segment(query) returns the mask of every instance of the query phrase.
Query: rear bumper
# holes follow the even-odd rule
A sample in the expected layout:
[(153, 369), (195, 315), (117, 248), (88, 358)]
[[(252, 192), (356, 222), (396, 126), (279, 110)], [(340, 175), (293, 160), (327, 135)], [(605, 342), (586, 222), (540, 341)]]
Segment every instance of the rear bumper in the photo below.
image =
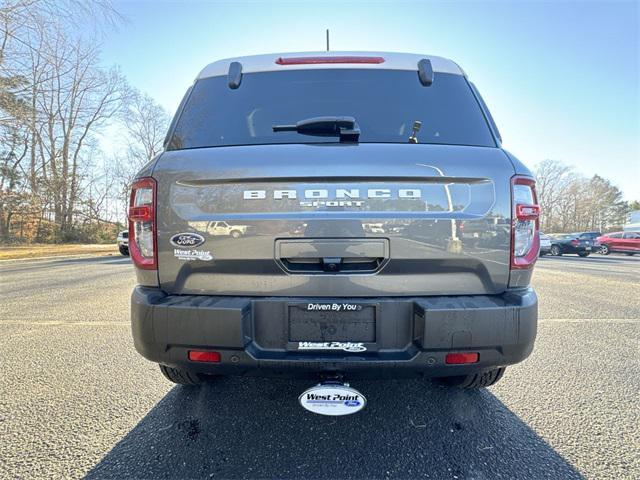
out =
[[(343, 373), (352, 376), (376, 377), (419, 376), (431, 377), (461, 375), (516, 363), (525, 359), (532, 352), (537, 328), (537, 298), (533, 289), (525, 289), (494, 296), (459, 296), (445, 297), (328, 299), (253, 297), (172, 296), (158, 289), (138, 286), (132, 293), (132, 329), (135, 347), (145, 358), (158, 363), (205, 373), (240, 375), (279, 376), (307, 376), (322, 373)], [(340, 350), (298, 350), (300, 337), (293, 339), (289, 319), (292, 306), (309, 302), (332, 303), (346, 302), (375, 308), (375, 333), (363, 352), (347, 352)], [(479, 361), (473, 364), (461, 365), (446, 365), (445, 360), (446, 353), (462, 351), (479, 352)], [(188, 350), (216, 350), (222, 359), (218, 364), (188, 361)], [(307, 341), (324, 341), (332, 339), (315, 338), (311, 332)]]

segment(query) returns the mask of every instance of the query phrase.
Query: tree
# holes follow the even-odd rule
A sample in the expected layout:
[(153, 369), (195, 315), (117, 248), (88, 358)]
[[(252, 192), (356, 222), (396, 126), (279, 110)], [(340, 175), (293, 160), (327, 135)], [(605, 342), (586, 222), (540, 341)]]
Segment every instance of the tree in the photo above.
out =
[(168, 112), (152, 98), (147, 95), (134, 90), (130, 95), (128, 105), (123, 111), (123, 121), (129, 140), (126, 152), (117, 159), (114, 172), (120, 183), (120, 192), (121, 200), (125, 205), (128, 201), (128, 195), (133, 179), (139, 170), (163, 150), (163, 143), (170, 124), (170, 118)]
[(542, 231), (553, 232), (587, 231), (592, 230), (604, 231), (622, 225), (626, 214), (629, 210), (629, 205), (622, 200), (622, 192), (608, 180), (598, 175), (588, 179), (574, 172), (572, 168), (560, 162), (552, 160), (546, 160), (537, 165), (536, 171), (538, 198), (542, 209), (541, 222)]
[[(37, 203), (41, 217), (51, 211), (61, 233), (66, 236), (73, 230), (75, 209), (86, 186), (83, 182), (89, 162), (87, 151), (95, 145), (95, 136), (122, 107), (128, 90), (121, 74), (116, 69), (106, 70), (98, 65), (99, 52), (95, 38), (86, 38), (87, 24), (97, 31), (116, 20), (117, 15), (107, 0), (88, 3), (78, 0), (6, 0), (0, 7), (0, 136), (3, 140), (0, 150), (0, 229), (0, 236), (9, 237), (13, 209), (17, 201)], [(82, 22), (83, 30), (76, 28)]]

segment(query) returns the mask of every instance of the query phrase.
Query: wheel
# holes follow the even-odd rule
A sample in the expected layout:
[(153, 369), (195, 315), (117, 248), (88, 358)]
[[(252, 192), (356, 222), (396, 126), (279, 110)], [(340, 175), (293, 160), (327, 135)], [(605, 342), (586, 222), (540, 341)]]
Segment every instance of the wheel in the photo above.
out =
[(122, 255), (125, 256), (129, 256), (129, 251), (127, 247), (119, 246), (119, 250)]
[(600, 253), (603, 255), (607, 255), (610, 253), (610, 249), (608, 245), (604, 244), (605, 245), (601, 245), (600, 249)]
[(170, 381), (177, 384), (194, 386), (206, 383), (208, 379), (206, 375), (201, 374), (187, 370), (175, 368), (164, 365), (159, 365), (162, 374)]
[(551, 255), (554, 256), (561, 256), (562, 254), (562, 252), (559, 246), (557, 245), (552, 245), (550, 251)]
[(444, 385), (464, 389), (475, 389), (488, 387), (493, 385), (499, 381), (504, 374), (506, 367), (501, 367), (495, 369), (479, 373), (467, 375), (437, 378), (436, 381)]
[(579, 252), (578, 255), (580, 257), (587, 257), (591, 254), (588, 252)]
[(230, 232), (231, 237), (235, 239), (239, 238), (242, 235), (240, 231), (236, 230), (234, 230)]

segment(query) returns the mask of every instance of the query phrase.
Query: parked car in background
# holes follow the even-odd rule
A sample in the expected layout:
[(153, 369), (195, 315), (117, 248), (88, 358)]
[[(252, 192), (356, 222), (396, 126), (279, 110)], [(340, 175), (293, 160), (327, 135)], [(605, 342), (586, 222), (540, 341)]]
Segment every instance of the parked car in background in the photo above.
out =
[(573, 233), (573, 235), (578, 235), (578, 238), (587, 240), (591, 240), (592, 242), (596, 242), (598, 237), (599, 237), (603, 234), (602, 233), (597, 231), (589, 231), (591, 232)]
[(579, 233), (573, 233), (571, 234), (564, 234), (553, 236), (551, 238), (550, 254), (554, 256), (560, 256), (564, 254), (576, 254), (581, 257), (586, 257), (592, 253), (594, 241), (589, 237)]
[(121, 254), (129, 257), (128, 230), (124, 230), (119, 233), (117, 237), (117, 242), (118, 248)]
[(539, 255), (542, 256), (550, 253), (551, 251), (552, 240), (551, 237), (541, 232), (540, 231), (539, 237), (540, 235), (540, 250)]
[(640, 232), (616, 232), (607, 234), (601, 236), (597, 239), (600, 245), (600, 253), (607, 255), (612, 252), (625, 253), (629, 255), (633, 255), (640, 252)]

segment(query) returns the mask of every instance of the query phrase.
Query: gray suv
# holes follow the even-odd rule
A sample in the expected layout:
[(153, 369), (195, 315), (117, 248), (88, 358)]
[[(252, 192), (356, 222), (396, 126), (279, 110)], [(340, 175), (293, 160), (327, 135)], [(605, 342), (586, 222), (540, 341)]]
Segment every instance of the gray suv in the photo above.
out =
[[(128, 248), (136, 269), (138, 283), (132, 294), (132, 327), (136, 350), (158, 365), (169, 380), (182, 384), (199, 384), (219, 375), (302, 376), (340, 383), (355, 377), (421, 376), (464, 388), (487, 387), (501, 378), (507, 366), (524, 360), (532, 351), (537, 327), (537, 298), (529, 283), (539, 251), (538, 208), (532, 173), (501, 145), (501, 137), (479, 92), (456, 63), (442, 57), (392, 53), (335, 52), (262, 55), (217, 61), (205, 67), (185, 95), (167, 134), (164, 151), (139, 173), (131, 192)], [(252, 235), (232, 234), (235, 224), (251, 229)], [(328, 401), (329, 396), (311, 393), (309, 402)], [(223, 235), (211, 226), (230, 226)]]

